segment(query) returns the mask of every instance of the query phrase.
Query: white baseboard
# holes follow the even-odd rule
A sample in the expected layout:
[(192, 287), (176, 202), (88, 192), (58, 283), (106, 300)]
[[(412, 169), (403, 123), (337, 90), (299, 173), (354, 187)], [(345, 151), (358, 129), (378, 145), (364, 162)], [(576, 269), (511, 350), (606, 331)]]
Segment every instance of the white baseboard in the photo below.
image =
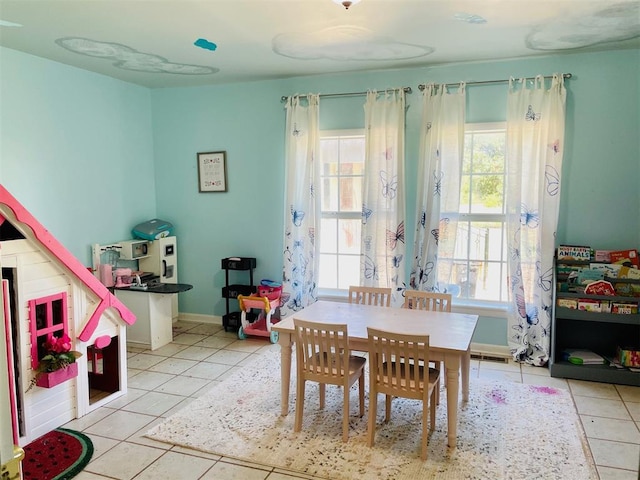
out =
[(208, 315), (188, 313), (179, 313), (179, 321), (194, 323), (212, 324), (217, 325), (222, 325), (222, 317), (214, 315)]

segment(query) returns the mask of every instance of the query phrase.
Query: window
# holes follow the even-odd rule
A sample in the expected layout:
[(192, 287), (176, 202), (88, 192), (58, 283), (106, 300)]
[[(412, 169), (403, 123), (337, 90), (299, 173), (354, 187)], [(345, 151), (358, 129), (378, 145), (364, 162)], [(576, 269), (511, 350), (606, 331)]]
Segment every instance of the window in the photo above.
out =
[(507, 276), (505, 194), (505, 152), (506, 126), (502, 124), (467, 124), (465, 128), (464, 155), (461, 172), (460, 199), (460, 215), (457, 232), (453, 266), (452, 281), (459, 289), (458, 298), (502, 302), (507, 302)]
[[(450, 289), (458, 299), (507, 302), (507, 277), (505, 193), (505, 152), (506, 124), (466, 124), (464, 154), (461, 175), (459, 218)], [(365, 161), (365, 140), (363, 131), (321, 132), (320, 146), (321, 162), (321, 224), (319, 288), (325, 291), (348, 289), (349, 285), (359, 285), (360, 251), (363, 184)]]
[(320, 142), (321, 178), (321, 227), (320, 250), (319, 288), (325, 290), (346, 290), (350, 285), (359, 285), (362, 207), (363, 197), (363, 184), (365, 160), (365, 140), (363, 131), (340, 131), (338, 132), (322, 132)]
[(37, 368), (41, 358), (46, 354), (44, 343), (53, 336), (60, 337), (64, 334), (68, 334), (67, 324), (66, 301), (66, 293), (61, 293), (29, 301), (29, 316), (31, 331), (31, 356), (32, 368)]

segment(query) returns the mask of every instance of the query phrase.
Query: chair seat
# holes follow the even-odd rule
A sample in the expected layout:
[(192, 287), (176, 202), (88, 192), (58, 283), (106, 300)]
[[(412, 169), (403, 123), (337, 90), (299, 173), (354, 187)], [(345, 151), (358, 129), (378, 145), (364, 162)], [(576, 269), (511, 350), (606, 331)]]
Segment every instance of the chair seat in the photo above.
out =
[[(397, 387), (396, 374), (397, 362), (383, 362), (383, 372), (385, 376), (391, 376), (391, 384), (395, 387)], [(410, 381), (410, 386), (412, 389), (416, 388), (415, 382), (416, 380), (416, 369), (414, 363), (409, 363), (409, 372), (408, 377)], [(428, 368), (428, 383), (433, 383), (437, 382), (440, 375), (440, 371), (434, 368)], [(424, 371), (424, 365), (418, 365), (418, 383), (417, 388), (422, 389), (424, 388), (424, 382), (425, 378)], [(406, 378), (405, 371), (406, 366), (405, 362), (400, 362), (400, 387), (404, 387), (406, 382), (405, 382), (404, 378)]]
[[(324, 364), (326, 365), (324, 369), (319, 365), (315, 366), (314, 372), (320, 374), (325, 373), (329, 373), (327, 368), (330, 364), (332, 376), (341, 373), (337, 371), (336, 365), (338, 364), (338, 360), (335, 355), (331, 355), (330, 359), (327, 358), (328, 356), (326, 352), (319, 352), (315, 354), (316, 361), (314, 362), (309, 361), (309, 365), (320, 363), (320, 354), (325, 358)], [(366, 358), (359, 356), (349, 355), (349, 370), (348, 374), (351, 375), (358, 372), (366, 363)], [(342, 355), (339, 355), (341, 360)]]

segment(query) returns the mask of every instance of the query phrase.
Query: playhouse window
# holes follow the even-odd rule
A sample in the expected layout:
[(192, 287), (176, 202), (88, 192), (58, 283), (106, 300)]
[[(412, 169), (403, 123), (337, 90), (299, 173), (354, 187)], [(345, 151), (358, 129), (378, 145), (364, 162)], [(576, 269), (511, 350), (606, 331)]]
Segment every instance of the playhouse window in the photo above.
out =
[(31, 348), (32, 368), (36, 368), (40, 360), (46, 353), (44, 349), (44, 343), (53, 336), (60, 337), (64, 334), (68, 334), (67, 318), (66, 313), (66, 293), (61, 293), (29, 301), (29, 316), (31, 331)]

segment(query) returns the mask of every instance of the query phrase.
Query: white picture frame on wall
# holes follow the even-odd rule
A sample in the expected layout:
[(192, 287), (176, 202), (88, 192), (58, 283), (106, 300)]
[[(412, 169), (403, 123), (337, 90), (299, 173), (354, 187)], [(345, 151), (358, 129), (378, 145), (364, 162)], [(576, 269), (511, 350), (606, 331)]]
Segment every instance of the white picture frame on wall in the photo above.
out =
[(197, 154), (198, 172), (199, 192), (227, 192), (226, 167), (226, 151), (220, 151), (218, 152), (202, 152)]

